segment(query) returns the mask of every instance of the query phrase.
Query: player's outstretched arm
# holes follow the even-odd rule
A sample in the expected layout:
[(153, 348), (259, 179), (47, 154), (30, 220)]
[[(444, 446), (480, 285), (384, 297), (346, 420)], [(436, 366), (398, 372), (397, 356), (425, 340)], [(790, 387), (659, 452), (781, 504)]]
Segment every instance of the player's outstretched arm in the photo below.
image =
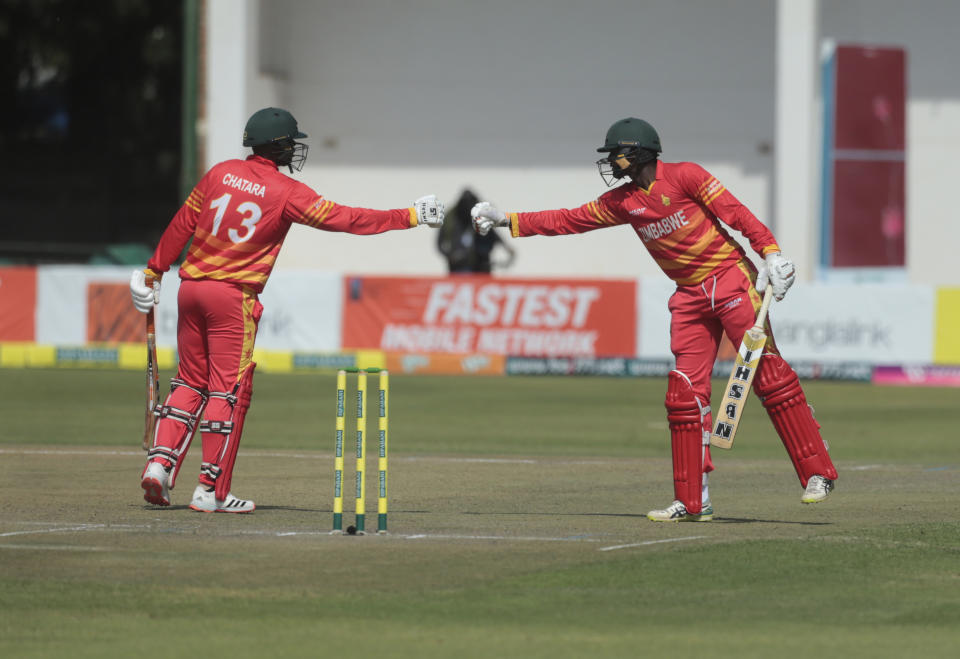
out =
[(540, 235), (544, 236), (578, 234), (606, 227), (615, 226), (630, 222), (630, 216), (622, 212), (616, 203), (611, 204), (604, 196), (573, 209), (560, 209), (529, 212), (515, 212), (505, 213), (488, 202), (478, 202), (471, 211), (474, 229), (481, 235), (485, 235), (495, 227), (510, 227), (512, 236), (517, 237)]
[(282, 215), (289, 221), (328, 231), (349, 233), (357, 235), (369, 235), (421, 226), (438, 228), (443, 225), (445, 214), (444, 204), (434, 195), (426, 195), (415, 200), (411, 206), (386, 210), (379, 210), (341, 205), (323, 197), (304, 184), (295, 181), (295, 189), (288, 195)]

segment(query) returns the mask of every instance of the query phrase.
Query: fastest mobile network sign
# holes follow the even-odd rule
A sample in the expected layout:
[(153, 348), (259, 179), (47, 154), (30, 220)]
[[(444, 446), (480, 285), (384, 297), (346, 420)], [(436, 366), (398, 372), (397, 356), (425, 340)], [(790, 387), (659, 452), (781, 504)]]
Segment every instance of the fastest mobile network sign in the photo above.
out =
[(620, 356), (636, 354), (636, 282), (631, 280), (572, 280), (508, 279), (466, 275), (446, 278), (345, 277), (342, 343), (345, 348), (377, 348), (387, 351), (410, 352), (477, 353), (526, 356)]

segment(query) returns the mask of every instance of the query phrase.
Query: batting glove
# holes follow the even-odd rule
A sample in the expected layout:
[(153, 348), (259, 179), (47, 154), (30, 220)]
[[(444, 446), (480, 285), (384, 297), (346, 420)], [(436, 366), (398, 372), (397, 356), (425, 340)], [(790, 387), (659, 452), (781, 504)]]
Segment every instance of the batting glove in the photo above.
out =
[(159, 303), (160, 283), (160, 278), (156, 276), (150, 271), (152, 284), (147, 284), (147, 271), (139, 269), (132, 272), (130, 286), (132, 301), (136, 309), (142, 313), (148, 313), (155, 305)]
[(471, 210), (471, 216), (474, 228), (477, 233), (484, 236), (488, 234), (493, 227), (500, 227), (509, 226), (510, 222), (505, 213), (496, 208), (488, 202), (478, 202)]
[(756, 283), (756, 289), (763, 294), (768, 284), (772, 285), (774, 298), (778, 301), (783, 299), (787, 291), (794, 283), (796, 276), (796, 270), (793, 262), (782, 256), (780, 252), (774, 252), (766, 256), (764, 264), (760, 267)]
[(435, 195), (428, 195), (418, 199), (413, 203), (417, 214), (418, 226), (427, 226), (435, 228), (441, 227), (444, 221), (445, 211), (444, 204), (438, 200)]

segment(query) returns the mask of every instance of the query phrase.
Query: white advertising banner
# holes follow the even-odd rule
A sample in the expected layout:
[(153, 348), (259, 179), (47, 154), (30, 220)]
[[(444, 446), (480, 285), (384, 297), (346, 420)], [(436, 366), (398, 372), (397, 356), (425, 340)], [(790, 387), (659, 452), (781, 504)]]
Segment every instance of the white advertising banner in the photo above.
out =
[[(133, 268), (125, 266), (94, 266), (71, 265), (67, 266), (39, 266), (37, 272), (36, 343), (48, 345), (83, 345), (88, 343), (88, 321), (89, 291), (91, 283), (105, 283), (116, 287), (125, 286), (129, 292), (129, 281)], [(139, 314), (133, 307), (127, 292), (129, 318), (134, 322)]]
[[(83, 345), (93, 343), (135, 342), (143, 340), (143, 316), (133, 308), (129, 294), (129, 281), (133, 268), (126, 266), (42, 266), (37, 269), (36, 343), (51, 345)], [(339, 273), (277, 270), (272, 274), (260, 299), (264, 307), (256, 344), (258, 348), (278, 350), (335, 351), (340, 349), (342, 294), (342, 277)], [(174, 270), (164, 275), (156, 318), (158, 347), (176, 347), (177, 307), (176, 303), (180, 282)]]
[(935, 289), (929, 286), (917, 285), (864, 284), (836, 285), (801, 282), (795, 285), (782, 302), (772, 304), (770, 314), (774, 336), (781, 352), (787, 360), (802, 360), (822, 362), (865, 362), (879, 364), (927, 364), (933, 361)]
[(277, 269), (271, 276), (260, 298), (264, 308), (256, 343), (258, 348), (272, 350), (289, 350), (322, 352), (337, 351), (341, 348), (342, 304), (343, 276), (339, 273), (304, 270), (285, 270)]
[(637, 325), (639, 335), (637, 341), (638, 358), (646, 359), (673, 359), (670, 347), (670, 314), (668, 308), (669, 297), (676, 291), (676, 285), (666, 276), (660, 277), (645, 277), (640, 280), (638, 287), (638, 316)]
[[(862, 362), (876, 364), (927, 364), (933, 362), (934, 343), (935, 289), (920, 285), (856, 284), (843, 285), (799, 282), (790, 291), (783, 302), (773, 302), (770, 312), (773, 333), (780, 351), (788, 361), (805, 361), (822, 363), (843, 362)], [(671, 281), (660, 278), (643, 278), (638, 289), (638, 357), (651, 359), (672, 358), (670, 350), (670, 321), (667, 303), (676, 286)]]

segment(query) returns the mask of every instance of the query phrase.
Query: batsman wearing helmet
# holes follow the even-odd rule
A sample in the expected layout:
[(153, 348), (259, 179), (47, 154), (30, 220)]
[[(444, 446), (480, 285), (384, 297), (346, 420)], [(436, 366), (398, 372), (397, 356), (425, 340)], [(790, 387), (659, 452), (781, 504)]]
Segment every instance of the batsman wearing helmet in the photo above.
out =
[(257, 295), (263, 290), (287, 233), (294, 222), (322, 230), (366, 235), (419, 226), (440, 227), (444, 217), (444, 206), (432, 195), (417, 199), (412, 207), (389, 210), (374, 210), (338, 205), (278, 170), (282, 166), (299, 171), (304, 164), (308, 147), (297, 140), (307, 137), (287, 110), (266, 107), (253, 114), (246, 124), (242, 143), (254, 151), (244, 160), (229, 160), (213, 166), (201, 179), (167, 227), (145, 269), (133, 271), (130, 286), (134, 306), (145, 314), (159, 302), (160, 279), (192, 239), (179, 273), (177, 345), (179, 364), (167, 398), (156, 410), (158, 420), (141, 481), (146, 502), (167, 507), (178, 472), (196, 429), (201, 432), (202, 460), (200, 476), (189, 507), (195, 511), (247, 513), (256, 509), (253, 501), (239, 499), (231, 493), (231, 481), (245, 416), (251, 401), (254, 374), (253, 349), (262, 308)]
[[(712, 423), (710, 407), (711, 377), (723, 332), (737, 345), (754, 323), (761, 305), (761, 293), (771, 284), (775, 300), (781, 300), (795, 280), (795, 265), (783, 255), (771, 232), (711, 174), (694, 162), (668, 163), (658, 160), (662, 149), (658, 133), (647, 121), (630, 117), (613, 123), (599, 152), (608, 154), (596, 162), (607, 186), (619, 181), (624, 183), (576, 209), (504, 213), (486, 202), (475, 204), (472, 214), (475, 230), (482, 235), (495, 226), (509, 226), (513, 237), (574, 234), (628, 223), (666, 275), (677, 283), (668, 305), (671, 313), (671, 349), (677, 361), (668, 378), (665, 402), (671, 437), (674, 479), (674, 501), (668, 507), (648, 512), (651, 521), (711, 521), (714, 513), (708, 491), (708, 473), (713, 470), (709, 446)], [(754, 379), (754, 387), (792, 461), (803, 489), (802, 503), (820, 502), (832, 492), (837, 474), (795, 371), (780, 357), (767, 320), (767, 342)], [(763, 261), (759, 271), (724, 226), (740, 232)]]

